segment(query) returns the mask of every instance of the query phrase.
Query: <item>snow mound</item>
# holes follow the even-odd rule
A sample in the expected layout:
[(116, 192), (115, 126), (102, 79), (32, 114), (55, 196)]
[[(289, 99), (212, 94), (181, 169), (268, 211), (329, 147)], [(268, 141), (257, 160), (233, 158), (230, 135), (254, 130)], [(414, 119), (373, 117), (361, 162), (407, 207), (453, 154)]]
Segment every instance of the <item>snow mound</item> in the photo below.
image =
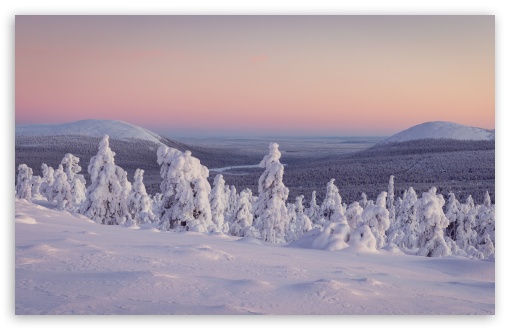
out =
[(160, 144), (161, 137), (155, 133), (141, 127), (133, 125), (123, 121), (115, 120), (103, 120), (87, 119), (68, 123), (58, 124), (36, 124), (16, 125), (15, 130), (16, 136), (44, 136), (79, 135), (93, 137), (102, 137), (107, 134), (113, 139), (127, 140), (134, 139), (138, 139), (145, 140)]
[(491, 140), (495, 139), (495, 130), (491, 130), (463, 125), (451, 122), (437, 121), (432, 122), (426, 122), (409, 128), (389, 137), (381, 142), (380, 143), (402, 142), (406, 141), (424, 139), (444, 139), (467, 140)]
[(37, 221), (32, 217), (21, 214), (16, 214), (15, 216), (15, 220), (17, 223), (30, 224), (37, 224)]

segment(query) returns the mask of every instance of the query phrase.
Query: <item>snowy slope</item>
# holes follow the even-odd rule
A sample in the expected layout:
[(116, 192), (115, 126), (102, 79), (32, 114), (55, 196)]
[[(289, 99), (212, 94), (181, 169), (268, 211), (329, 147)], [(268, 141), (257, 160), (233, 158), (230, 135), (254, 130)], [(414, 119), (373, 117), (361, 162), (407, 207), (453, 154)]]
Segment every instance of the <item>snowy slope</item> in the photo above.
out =
[(160, 140), (160, 136), (146, 129), (122, 121), (114, 120), (102, 120), (89, 119), (61, 124), (42, 124), (16, 125), (15, 130), (15, 135), (34, 136), (67, 135), (80, 135), (94, 137), (102, 137), (107, 134), (113, 139), (119, 139), (123, 140), (134, 139), (139, 139), (151, 141), (159, 144)]
[(466, 126), (451, 122), (437, 121), (432, 122), (427, 122), (411, 127), (392, 136), (382, 141), (381, 143), (399, 142), (422, 139), (445, 139), (468, 140), (490, 140), (495, 138), (495, 134), (494, 130), (490, 130), (474, 127)]
[(369, 253), (350, 248), (334, 252), (271, 245), (255, 239), (240, 239), (223, 235), (161, 232), (151, 227), (136, 229), (119, 226), (106, 226), (97, 224), (82, 216), (53, 210), (21, 200), (15, 200), (15, 298), (16, 314), (495, 314), (495, 266), (493, 261), (472, 260), (460, 257), (428, 258), (380, 251)]

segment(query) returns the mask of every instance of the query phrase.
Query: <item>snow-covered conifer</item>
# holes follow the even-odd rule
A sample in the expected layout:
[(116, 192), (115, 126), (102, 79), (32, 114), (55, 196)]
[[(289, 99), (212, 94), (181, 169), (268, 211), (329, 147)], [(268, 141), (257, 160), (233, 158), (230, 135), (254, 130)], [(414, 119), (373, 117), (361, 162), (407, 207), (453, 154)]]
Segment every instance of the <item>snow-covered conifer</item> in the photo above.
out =
[(368, 204), (368, 200), (367, 196), (365, 192), (362, 192), (360, 201), (359, 202), (360, 206), (364, 209)]
[(495, 211), (494, 204), (491, 203), (491, 199), (488, 191), (485, 192), (483, 204), (479, 207), (477, 217), (477, 223), (476, 230), (480, 239), (486, 240), (485, 239), (486, 234), (490, 236), (491, 242), (495, 244)]
[(97, 155), (91, 158), (88, 168), (88, 172), (90, 175), (91, 183), (87, 190), (86, 198), (81, 207), (81, 211), (84, 215), (101, 224), (112, 225), (123, 224), (127, 221), (131, 221), (131, 217), (127, 207), (127, 198), (131, 190), (131, 184), (127, 179), (127, 173), (120, 167), (116, 165), (114, 160), (115, 154), (109, 147), (109, 136), (105, 135), (100, 141)]
[(303, 236), (303, 234), (309, 231), (314, 227), (311, 221), (304, 211), (303, 201), (304, 197), (303, 195), (296, 197), (296, 202), (293, 204), (289, 204), (287, 207), (289, 215), (289, 227), (287, 236), (287, 240), (290, 241), (296, 240)]
[(395, 222), (396, 217), (395, 204), (394, 183), (394, 177), (395, 176), (391, 175), (390, 176), (388, 187), (387, 204), (387, 208), (389, 212), (389, 216), (390, 222), (391, 223)]
[(476, 247), (478, 244), (478, 236), (476, 230), (476, 220), (478, 211), (475, 206), (473, 199), (470, 194), (467, 198), (465, 203), (461, 205), (461, 212), (460, 216), (458, 220), (458, 224), (455, 237), (456, 242), (459, 247), (467, 252), (470, 245), (471, 246)]
[(67, 179), (71, 188), (72, 200), (73, 204), (76, 206), (80, 205), (86, 198), (86, 182), (84, 176), (80, 174), (78, 174), (82, 169), (79, 163), (79, 158), (69, 153), (64, 156), (61, 162), (61, 164), (67, 176)]
[(134, 176), (134, 181), (132, 185), (132, 189), (128, 197), (128, 209), (131, 215), (132, 224), (135, 225), (146, 223), (151, 223), (155, 221), (155, 216), (152, 209), (152, 201), (150, 197), (147, 193), (143, 180), (144, 170), (140, 169), (136, 169)]
[(159, 216), (161, 224), (160, 225), (161, 230), (185, 230), (201, 232), (210, 232), (218, 230), (212, 221), (210, 204), (208, 198), (211, 188), (207, 180), (209, 173), (208, 169), (200, 164), (199, 160), (191, 155), (190, 151), (183, 152), (166, 146), (161, 146), (158, 150), (157, 155), (158, 163), (161, 167), (160, 173), (163, 180), (160, 186), (163, 195), (161, 203)]
[(53, 185), (54, 181), (54, 169), (50, 166), (48, 166), (44, 163), (41, 165), (42, 175), (40, 190), (41, 195), (42, 195), (48, 199), (48, 201), (52, 201), (51, 190), (51, 186)]
[(279, 145), (276, 143), (269, 143), (269, 153), (264, 157), (259, 166), (265, 168), (259, 180), (258, 189), (259, 195), (254, 207), (255, 222), (261, 234), (261, 238), (265, 241), (278, 243), (285, 242), (285, 231), (288, 221), (287, 209), (285, 204), (288, 197), (289, 190), (285, 186), (282, 180), (283, 178), (284, 168), (280, 161), (281, 154), (278, 149)]
[(321, 206), (321, 213), (322, 223), (326, 222), (341, 222), (346, 221), (342, 206), (342, 200), (337, 187), (334, 183), (335, 179), (331, 179), (327, 185), (327, 190), (325, 198)]
[(448, 195), (448, 202), (446, 206), (446, 210), (445, 215), (449, 221), (449, 224), (445, 232), (445, 235), (453, 239), (456, 237), (456, 231), (459, 224), (462, 221), (463, 217), (461, 213), (461, 207), (460, 203), (456, 198), (455, 194), (451, 191)]
[(41, 195), (40, 187), (41, 187), (42, 182), (42, 178), (39, 176), (32, 176), (31, 184), (32, 186), (32, 197), (40, 197)]
[(32, 196), (32, 179), (33, 173), (32, 169), (25, 164), (20, 164), (18, 167), (18, 173), (16, 185), (16, 197), (22, 199), (31, 200)]
[(364, 209), (362, 214), (363, 224), (367, 225), (376, 239), (377, 243), (377, 248), (383, 247), (386, 243), (386, 230), (390, 227), (389, 213), (386, 207), (386, 202), (387, 192), (384, 191), (379, 194), (375, 205), (369, 205)]
[(493, 243), (488, 232), (481, 237), (481, 238), (480, 242), (478, 246), (478, 251), (479, 251), (483, 254), (484, 258), (485, 258), (489, 257), (495, 253), (495, 248)]
[(308, 208), (306, 208), (305, 213), (312, 222), (314, 224), (318, 223), (320, 219), (320, 207), (317, 203), (316, 197), (316, 193), (315, 189), (312, 193), (312, 196)]
[(416, 209), (419, 226), (418, 247), (420, 248), (416, 254), (429, 257), (439, 257), (451, 255), (451, 250), (444, 238), (444, 231), (447, 227), (449, 223), (443, 211), (443, 206), (445, 202), (441, 195), (436, 195), (437, 189), (433, 186), (428, 192), (424, 192), (421, 197), (416, 203)]
[(352, 230), (356, 229), (360, 223), (364, 222), (363, 221), (362, 217), (363, 209), (357, 201), (356, 201), (352, 203), (351, 203), (347, 209), (346, 213), (345, 213), (347, 221), (351, 229)]
[(253, 222), (252, 205), (250, 201), (250, 197), (252, 194), (250, 189), (246, 188), (241, 192), (237, 201), (237, 206), (232, 219), (229, 230), (231, 235), (241, 237), (249, 236), (250, 237), (256, 237), (258, 232), (253, 226)]
[(57, 209), (62, 210), (74, 210), (73, 199), (71, 192), (71, 188), (69, 184), (67, 176), (63, 169), (62, 165), (58, 165), (60, 166), (54, 172), (54, 182), (51, 188), (51, 193), (50, 195), (52, 200), (56, 201), (57, 205)]
[(402, 207), (397, 215), (398, 221), (401, 225), (401, 229), (404, 235), (401, 241), (400, 247), (412, 249), (418, 247), (418, 234), (419, 226), (417, 217), (416, 212), (416, 203), (418, 199), (415, 190), (411, 187), (404, 192), (402, 203)]
[(217, 174), (215, 178), (214, 177), (213, 187), (211, 191), (209, 200), (211, 209), (212, 219), (213, 222), (221, 232), (228, 233), (229, 231), (229, 223), (225, 221), (225, 213), (228, 207), (229, 197), (231, 197), (226, 195), (225, 182), (221, 174)]

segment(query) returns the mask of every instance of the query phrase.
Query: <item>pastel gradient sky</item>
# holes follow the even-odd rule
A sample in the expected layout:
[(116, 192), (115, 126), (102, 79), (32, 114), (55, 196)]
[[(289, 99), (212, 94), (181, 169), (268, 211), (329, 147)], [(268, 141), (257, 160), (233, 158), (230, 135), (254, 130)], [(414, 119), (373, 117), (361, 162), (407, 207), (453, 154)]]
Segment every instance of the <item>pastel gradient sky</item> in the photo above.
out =
[(89, 118), (122, 120), (170, 135), (244, 134), (335, 135), (389, 135), (425, 121), (448, 121), (491, 129), (495, 128), (495, 33), (494, 16), (15, 16), (15, 124), (42, 123), (60, 123)]

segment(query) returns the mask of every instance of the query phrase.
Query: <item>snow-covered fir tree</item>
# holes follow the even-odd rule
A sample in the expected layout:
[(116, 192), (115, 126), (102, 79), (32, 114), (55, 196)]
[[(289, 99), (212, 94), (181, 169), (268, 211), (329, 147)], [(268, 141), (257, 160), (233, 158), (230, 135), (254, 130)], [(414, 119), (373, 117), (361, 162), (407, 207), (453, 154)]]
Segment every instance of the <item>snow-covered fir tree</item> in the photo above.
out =
[(199, 160), (191, 155), (190, 151), (182, 152), (176, 149), (165, 146), (160, 146), (157, 153), (157, 157), (158, 163), (161, 167), (160, 174), (163, 181), (160, 185), (162, 195), (161, 205), (159, 209), (160, 227), (161, 230), (185, 230), (201, 232), (207, 232), (218, 231), (212, 220), (210, 204), (208, 198), (211, 188), (207, 180), (209, 173), (208, 169), (200, 164)]
[(359, 202), (355, 201), (355, 202), (351, 203), (348, 207), (345, 214), (346, 216), (347, 222), (352, 230), (356, 229), (360, 223), (364, 222), (363, 221), (362, 217), (363, 209), (360, 205)]
[[(478, 234), (479, 239), (484, 241), (488, 240), (486, 238), (486, 234), (493, 244), (495, 244), (495, 208), (491, 201), (488, 191), (485, 192), (483, 203), (478, 209), (476, 230)], [(482, 243), (480, 240), (480, 244), (485, 244), (487, 243)]]
[(225, 221), (225, 214), (228, 207), (229, 199), (230, 196), (226, 196), (225, 181), (221, 174), (217, 174), (214, 179), (213, 186), (210, 195), (209, 199), (211, 208), (212, 220), (213, 222), (221, 232), (228, 233), (229, 231), (229, 223)]
[(321, 206), (321, 223), (336, 222), (341, 222), (346, 221), (342, 206), (342, 200), (337, 187), (334, 183), (335, 179), (331, 179), (327, 184), (327, 188), (326, 195), (323, 202)]
[(128, 201), (127, 205), (130, 213), (132, 222), (130, 225), (135, 225), (155, 222), (155, 216), (152, 209), (152, 200), (146, 191), (146, 188), (143, 181), (144, 170), (140, 169), (136, 169), (134, 176), (134, 181), (132, 185), (132, 189), (128, 197)]
[(97, 155), (91, 158), (88, 168), (88, 172), (90, 176), (91, 183), (87, 190), (86, 198), (81, 207), (81, 212), (88, 217), (100, 224), (111, 225), (123, 224), (127, 221), (131, 221), (131, 217), (127, 207), (127, 198), (131, 190), (131, 184), (127, 179), (127, 173), (120, 167), (116, 165), (114, 160), (115, 154), (109, 147), (109, 136), (105, 135), (100, 141)]
[(458, 223), (456, 231), (455, 240), (458, 246), (463, 250), (467, 251), (470, 246), (476, 247), (478, 244), (478, 236), (476, 230), (477, 210), (474, 203), (473, 199), (471, 195), (469, 195), (466, 200), (465, 204), (461, 204), (461, 211), (460, 216), (457, 220)]
[(314, 225), (318, 223), (320, 219), (320, 207), (317, 203), (316, 196), (316, 192), (315, 189), (312, 193), (311, 199), (309, 203), (309, 207), (305, 209), (305, 213), (312, 222)]
[(252, 193), (250, 189), (247, 188), (240, 192), (239, 197), (237, 200), (237, 205), (235, 209), (234, 216), (230, 225), (229, 231), (230, 235), (234, 236), (243, 237), (247, 236), (250, 237), (255, 237), (260, 236), (258, 232), (253, 226), (253, 222), (252, 205), (250, 201), (250, 197)]
[(289, 220), (287, 212), (286, 203), (289, 191), (282, 182), (283, 176), (284, 168), (280, 161), (281, 154), (278, 149), (279, 145), (276, 143), (269, 143), (269, 152), (264, 158), (258, 166), (266, 168), (259, 179), (258, 190), (258, 198), (254, 206), (254, 215), (256, 225), (260, 232), (262, 240), (270, 242), (280, 243), (285, 242), (285, 229)]
[(79, 163), (79, 158), (68, 152), (64, 157), (61, 162), (61, 166), (62, 165), (71, 189), (72, 200), (73, 206), (79, 206), (85, 200), (86, 196), (86, 182), (84, 176), (79, 173), (82, 169)]
[(377, 248), (383, 247), (386, 243), (386, 230), (390, 227), (389, 212), (386, 208), (386, 202), (387, 192), (384, 191), (379, 194), (375, 205), (367, 205), (362, 214), (363, 224), (367, 225), (376, 239), (377, 244)]
[(45, 197), (49, 200), (51, 200), (52, 199), (51, 194), (51, 186), (53, 185), (54, 181), (54, 169), (50, 166), (49, 166), (44, 163), (41, 166), (42, 174), (40, 190), (41, 195)]
[(388, 189), (387, 202), (387, 208), (389, 212), (389, 216), (390, 222), (391, 223), (395, 222), (396, 216), (395, 203), (394, 182), (394, 175), (391, 175), (389, 179)]
[(32, 200), (32, 179), (33, 173), (32, 169), (25, 164), (20, 164), (18, 167), (18, 172), (16, 184), (16, 197), (21, 199)]
[(463, 216), (461, 213), (461, 204), (456, 198), (455, 194), (451, 191), (448, 195), (448, 201), (445, 208), (445, 216), (449, 219), (449, 224), (445, 231), (445, 236), (454, 239), (456, 236), (456, 231), (459, 224), (463, 220)]
[(31, 184), (32, 186), (32, 197), (35, 198), (33, 197), (37, 198), (42, 196), (40, 190), (42, 182), (42, 178), (39, 176), (32, 176)]
[(306, 215), (304, 206), (303, 205), (303, 201), (304, 197), (305, 196), (301, 195), (296, 197), (295, 207), (296, 219), (296, 226), (295, 231), (297, 238), (300, 238), (305, 233), (309, 231), (313, 228), (313, 224), (309, 217)]
[(360, 206), (364, 209), (368, 204), (368, 200), (367, 196), (365, 192), (362, 192), (360, 201), (359, 202)]
[(444, 231), (447, 227), (449, 222), (443, 211), (443, 207), (445, 203), (444, 199), (442, 195), (436, 194), (437, 190), (434, 186), (428, 192), (424, 192), (421, 197), (416, 203), (416, 210), (419, 226), (418, 245), (419, 249), (417, 253), (419, 255), (430, 257), (439, 257), (451, 255), (451, 249), (447, 244), (444, 237)]
[(417, 195), (414, 189), (411, 187), (403, 193), (402, 207), (397, 215), (398, 221), (401, 225), (401, 229), (404, 235), (400, 242), (399, 246), (404, 248), (411, 249), (418, 247), (418, 236), (419, 226), (416, 211), (416, 207), (415, 205), (418, 199)]
[(74, 209), (73, 198), (67, 176), (63, 169), (62, 165), (59, 165), (57, 169), (54, 172), (54, 182), (51, 188), (51, 194), (48, 195), (52, 197), (50, 201), (56, 201), (57, 205), (57, 209), (62, 210), (68, 210), (73, 211)]

